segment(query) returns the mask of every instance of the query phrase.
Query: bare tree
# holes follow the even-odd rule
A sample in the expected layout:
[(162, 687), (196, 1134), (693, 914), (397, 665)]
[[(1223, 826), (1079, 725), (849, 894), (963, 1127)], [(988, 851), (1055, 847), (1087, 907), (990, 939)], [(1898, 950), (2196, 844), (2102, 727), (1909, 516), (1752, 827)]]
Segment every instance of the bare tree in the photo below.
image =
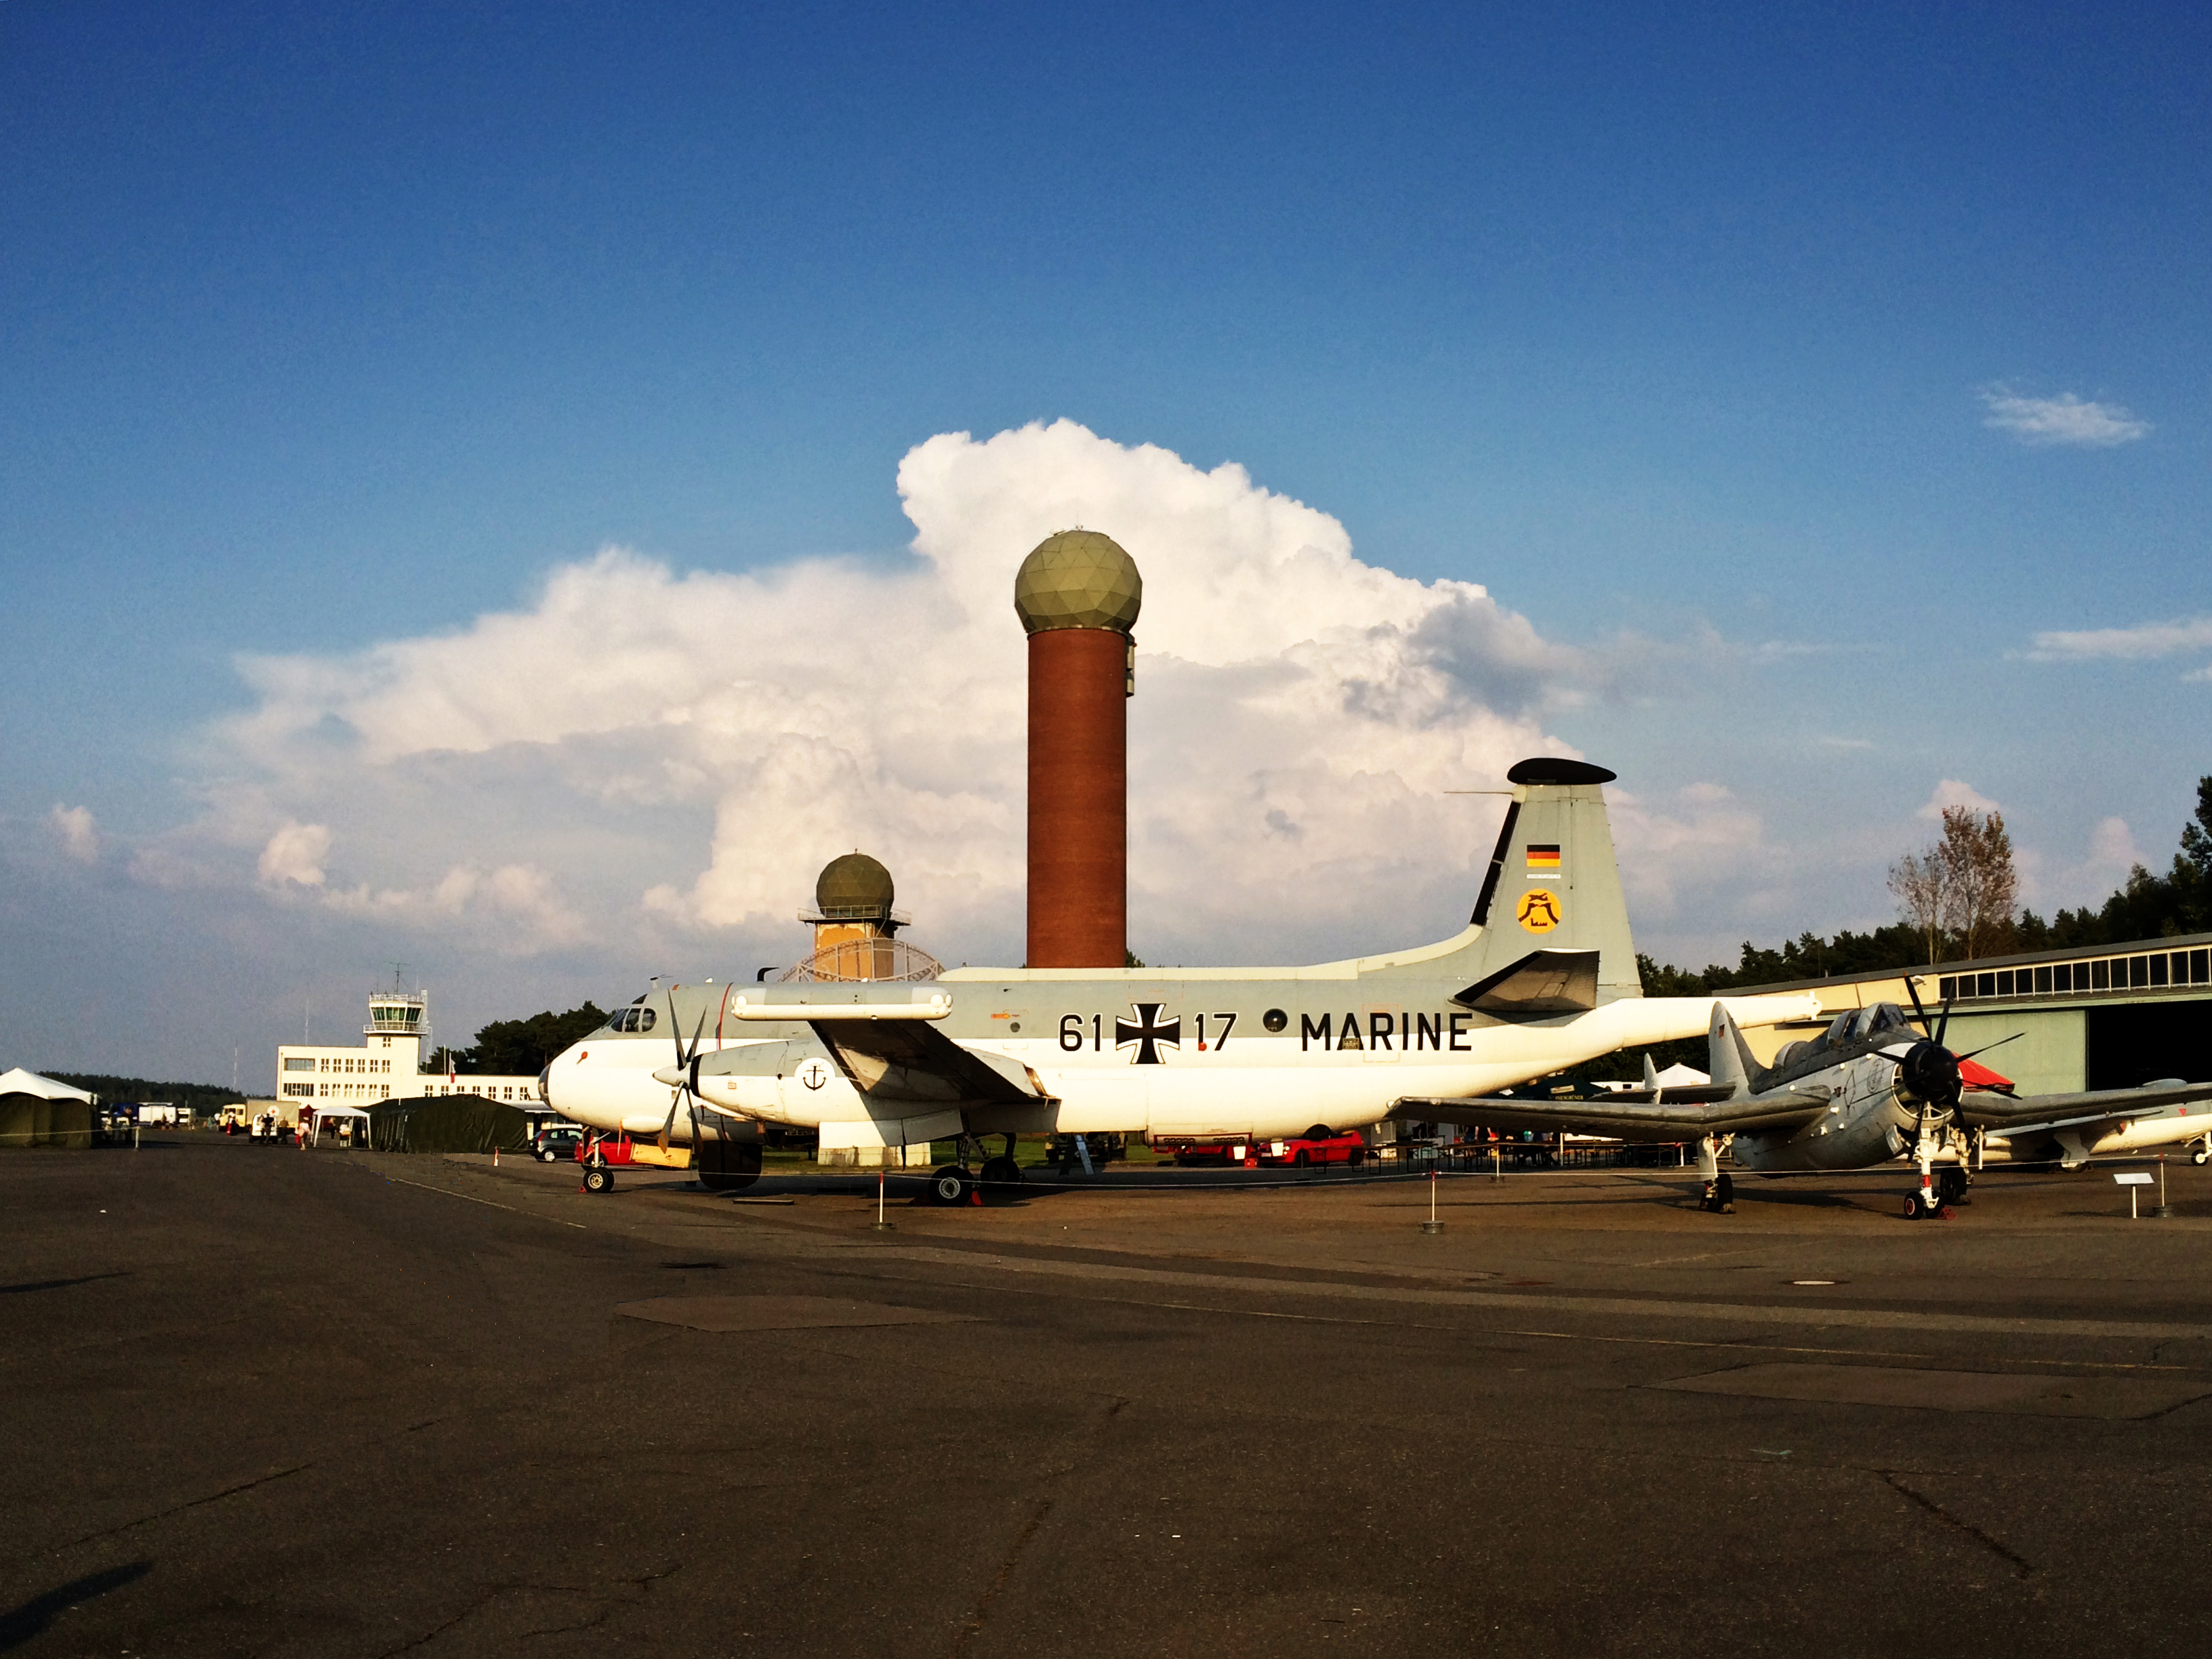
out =
[(2017, 902), (2018, 881), (2010, 841), (2000, 812), (1983, 813), (1962, 805), (1943, 809), (1943, 838), (1932, 854), (1942, 864), (1946, 921), (1960, 936), (1969, 961), (2002, 945), (2009, 937)]
[(1919, 854), (1907, 853), (1891, 867), (1887, 886), (1898, 900), (1903, 918), (1922, 933), (1926, 942), (1926, 962), (1936, 963), (1939, 940), (1948, 906), (1948, 866), (1940, 844)]

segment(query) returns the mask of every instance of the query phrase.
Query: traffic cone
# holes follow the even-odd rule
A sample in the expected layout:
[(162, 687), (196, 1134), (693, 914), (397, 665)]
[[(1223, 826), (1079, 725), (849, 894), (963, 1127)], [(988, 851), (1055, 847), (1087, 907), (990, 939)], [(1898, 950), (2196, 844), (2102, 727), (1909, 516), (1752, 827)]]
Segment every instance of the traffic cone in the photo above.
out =
[(982, 1207), (982, 1201), (979, 1185), (970, 1186), (969, 1204), (972, 1207)]

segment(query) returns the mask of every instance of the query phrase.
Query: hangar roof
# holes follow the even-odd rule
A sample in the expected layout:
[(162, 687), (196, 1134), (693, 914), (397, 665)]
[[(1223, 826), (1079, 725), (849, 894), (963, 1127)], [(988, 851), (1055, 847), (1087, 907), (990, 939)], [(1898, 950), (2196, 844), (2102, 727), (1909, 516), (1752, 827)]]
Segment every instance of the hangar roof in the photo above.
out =
[[(1867, 971), (1752, 987), (1729, 987), (1728, 994), (1765, 994), (1806, 990), (1828, 994), (1847, 988), (1901, 985), (1908, 976), (1922, 981), (1922, 994), (1931, 1005), (1948, 996), (1959, 1004), (1986, 999), (2067, 1002), (2165, 991), (2212, 996), (2212, 933)], [(1851, 999), (1840, 999), (1834, 1006), (1849, 1006)]]

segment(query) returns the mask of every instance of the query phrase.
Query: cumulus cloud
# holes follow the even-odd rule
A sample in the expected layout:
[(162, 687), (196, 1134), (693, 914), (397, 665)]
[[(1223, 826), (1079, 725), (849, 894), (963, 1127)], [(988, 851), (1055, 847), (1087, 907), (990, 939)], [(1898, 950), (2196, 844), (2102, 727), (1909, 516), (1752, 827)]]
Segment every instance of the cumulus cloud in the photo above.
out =
[(2022, 845), (2017, 850), (2024, 905), (2046, 911), (2079, 906), (2096, 907), (2114, 890), (2123, 885), (2136, 866), (2150, 864), (2124, 818), (2108, 816), (2092, 825), (2084, 853), (2078, 857)]
[(1943, 779), (1936, 785), (1928, 799), (1917, 811), (1916, 816), (1922, 820), (1940, 821), (1946, 808), (1966, 807), (1979, 812), (2002, 812), (2003, 809), (1999, 805), (1983, 795), (1969, 784), (1958, 780)]
[[(256, 702), (215, 735), (227, 782), (202, 837), (261, 847), (262, 881), (318, 894), (331, 909), (415, 928), (475, 928), (503, 919), (523, 945), (585, 939), (634, 951), (688, 936), (728, 951), (796, 955), (794, 915), (827, 859), (859, 846), (891, 866), (919, 940), (956, 959), (1018, 959), (1023, 883), (1026, 646), (1011, 599), (1014, 567), (1045, 534), (1078, 525), (1109, 532), (1133, 554), (1146, 580), (1130, 729), (1132, 943), (1152, 960), (1276, 959), (1443, 933), (1463, 919), (1495, 830), (1497, 804), (1445, 793), (1492, 785), (1522, 754), (1571, 751), (1543, 733), (1542, 712), (1583, 694), (1590, 665), (1468, 580), (1419, 581), (1359, 561), (1338, 520), (1261, 486), (1233, 463), (1205, 471), (1156, 446), (1120, 446), (1065, 420), (994, 434), (932, 437), (903, 458), (896, 483), (916, 535), (902, 560), (807, 558), (746, 574), (684, 571), (620, 548), (553, 570), (531, 603), (447, 634), (389, 641), (356, 653), (258, 658), (240, 665)], [(358, 885), (325, 882), (335, 824)]]
[[(2037, 660), (2154, 659), (2186, 652), (2212, 648), (2212, 617), (2201, 617), (2127, 627), (2081, 630), (2052, 630), (2036, 634), (2030, 656)], [(2184, 678), (2206, 678), (2202, 670)]]
[(98, 860), (103, 842), (93, 814), (84, 806), (64, 806), (58, 802), (51, 810), (47, 821), (49, 830), (64, 855), (75, 861), (89, 865)]
[(1663, 920), (1681, 910), (1686, 893), (1702, 898), (1723, 887), (1739, 891), (1756, 884), (1769, 864), (1761, 816), (1723, 786), (1695, 782), (1663, 797), (1647, 797), (1614, 786), (1610, 789), (1612, 820), (1626, 891), (1638, 910)]
[(581, 920), (561, 897), (549, 872), (532, 865), (509, 864), (488, 872), (473, 865), (455, 865), (425, 889), (375, 888), (364, 884), (327, 891), (323, 899), (328, 908), (344, 915), (404, 926), (438, 926), (462, 922), (496, 948), (527, 950), (573, 942), (584, 936)]
[(2068, 392), (2050, 398), (2022, 396), (2001, 385), (1985, 389), (1980, 395), (1988, 412), (1984, 425), (2009, 434), (2022, 444), (2033, 447), (2112, 447), (2141, 439), (2153, 428), (2119, 404), (2084, 399)]
[(310, 887), (321, 887), (326, 877), (323, 866), (332, 845), (332, 831), (322, 824), (307, 824), (288, 819), (271, 835), (261, 851), (257, 867), (260, 880), (273, 885), (295, 884)]

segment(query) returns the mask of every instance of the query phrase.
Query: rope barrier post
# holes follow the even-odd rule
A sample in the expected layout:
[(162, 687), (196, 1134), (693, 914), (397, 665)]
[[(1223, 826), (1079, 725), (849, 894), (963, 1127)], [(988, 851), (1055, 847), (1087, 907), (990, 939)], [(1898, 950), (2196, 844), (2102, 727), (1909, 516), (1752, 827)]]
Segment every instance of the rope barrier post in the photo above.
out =
[(895, 1224), (889, 1223), (884, 1215), (885, 1189), (886, 1177), (884, 1165), (878, 1164), (878, 1214), (872, 1230), (881, 1231), (894, 1230)]
[(1431, 1235), (1441, 1233), (1443, 1225), (1436, 1215), (1437, 1194), (1437, 1185), (1440, 1174), (1432, 1164), (1429, 1175), (1431, 1191), (1431, 1211), (1429, 1218), (1419, 1225), (1423, 1234)]

